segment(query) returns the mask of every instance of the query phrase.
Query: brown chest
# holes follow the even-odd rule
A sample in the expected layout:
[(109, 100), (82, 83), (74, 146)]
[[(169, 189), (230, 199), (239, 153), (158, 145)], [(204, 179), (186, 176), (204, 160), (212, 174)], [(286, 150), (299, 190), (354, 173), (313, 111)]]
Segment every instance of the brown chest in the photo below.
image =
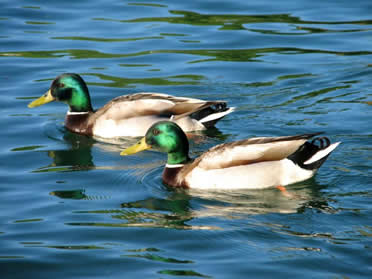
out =
[(189, 187), (184, 179), (181, 178), (180, 174), (183, 167), (177, 167), (173, 168), (165, 167), (162, 175), (163, 183), (167, 185), (168, 186), (172, 187), (189, 188)]
[(65, 120), (65, 127), (69, 130), (73, 132), (89, 136), (93, 136), (93, 125), (89, 123), (88, 119), (91, 115), (91, 113), (85, 113), (83, 114), (67, 114)]

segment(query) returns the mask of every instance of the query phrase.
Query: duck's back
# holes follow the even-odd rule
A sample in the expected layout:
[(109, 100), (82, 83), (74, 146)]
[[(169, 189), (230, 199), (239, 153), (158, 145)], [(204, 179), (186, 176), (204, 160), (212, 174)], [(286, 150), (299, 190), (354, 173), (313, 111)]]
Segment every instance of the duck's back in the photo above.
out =
[(148, 128), (156, 122), (164, 120), (172, 120), (181, 126), (184, 131), (193, 131), (206, 129), (205, 125), (197, 119), (191, 117), (198, 112), (216, 104), (222, 104), (227, 105), (223, 102), (217, 101), (205, 101), (197, 99), (184, 97), (177, 97), (160, 93), (139, 93), (131, 95), (126, 95), (115, 98), (100, 109), (96, 111), (90, 120), (90, 124), (93, 128), (93, 135), (106, 138), (128, 136), (144, 136)]

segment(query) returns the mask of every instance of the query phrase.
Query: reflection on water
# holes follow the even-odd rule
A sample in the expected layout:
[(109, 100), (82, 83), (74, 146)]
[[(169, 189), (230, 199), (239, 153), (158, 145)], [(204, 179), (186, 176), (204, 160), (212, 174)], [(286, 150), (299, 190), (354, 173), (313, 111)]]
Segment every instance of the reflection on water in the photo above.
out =
[(135, 254), (125, 255), (126, 257), (130, 257), (141, 258), (153, 261), (165, 262), (170, 263), (179, 263), (184, 264), (193, 263), (193, 261), (185, 260), (180, 260), (172, 258), (168, 258), (162, 257), (158, 255), (151, 253), (148, 253), (144, 254)]
[(230, 192), (226, 191), (210, 192), (192, 191), (191, 194), (195, 197), (202, 198), (205, 202), (200, 210), (196, 211), (195, 213), (198, 217), (215, 216), (220, 216), (226, 218), (243, 218), (247, 215), (278, 213), (284, 214), (297, 213), (304, 211), (311, 204), (315, 209), (317, 205), (320, 211), (322, 210), (327, 202), (319, 198), (319, 192), (313, 186), (309, 187), (309, 183), (307, 182), (288, 187), (289, 196), (283, 195), (280, 191), (275, 188), (271, 189), (252, 191), (236, 191)]
[(162, 274), (178, 276), (190, 276), (197, 277), (208, 278), (212, 278), (212, 277), (205, 275), (199, 273), (191, 270), (162, 270), (157, 273)]
[[(180, 16), (160, 17), (139, 18), (127, 20), (118, 20), (106, 18), (94, 18), (94, 20), (110, 21), (126, 23), (151, 22), (165, 22), (175, 24), (202, 25), (222, 26), (220, 30), (245, 30), (262, 32), (263, 30), (250, 29), (245, 27), (244, 24), (271, 23), (275, 23), (286, 24), (281, 28), (289, 26), (287, 24), (300, 24), (323, 25), (344, 25), (349, 24), (362, 25), (360, 26), (371, 24), (372, 21), (368, 20), (354, 21), (342, 21), (338, 22), (330, 21), (331, 22), (323, 21), (310, 21), (302, 20), (298, 17), (292, 16), (288, 14), (246, 15), (228, 14), (203, 14), (195, 12), (178, 10), (169, 10), (170, 15), (178, 15)], [(317, 28), (309, 28), (304, 30), (312, 33), (314, 31), (319, 32)], [(296, 36), (297, 32), (298, 31), (294, 30), (296, 33), (294, 33)], [(365, 30), (361, 28), (360, 30)]]
[[(63, 141), (67, 144), (68, 148), (67, 150), (51, 150), (47, 151), (48, 157), (52, 159), (52, 163), (51, 163), (46, 166), (41, 167), (34, 171), (35, 172), (63, 171), (78, 171), (87, 170), (91, 169), (95, 167), (91, 153), (91, 149), (95, 141), (89, 137), (83, 136), (66, 131), (63, 135)], [(58, 137), (53, 139), (59, 141)]]
[(53, 172), (76, 171), (83, 171), (95, 169), (140, 169), (158, 166), (160, 163), (153, 164), (153, 163), (134, 166), (129, 165), (115, 166), (96, 166), (92, 153), (93, 147), (103, 151), (115, 154), (119, 157), (119, 153), (125, 148), (130, 146), (137, 142), (138, 138), (105, 138), (95, 137), (93, 138), (73, 133), (70, 132), (53, 122), (46, 127), (45, 133), (48, 138), (59, 144), (62, 144), (64, 149), (61, 149), (58, 144), (59, 149), (38, 151), (38, 149), (45, 148), (45, 146), (37, 145), (13, 148), (12, 151), (30, 151), (35, 150), (38, 152), (45, 152), (52, 162), (45, 166), (39, 167), (32, 172)]
[[(169, 257), (165, 257), (159, 254), (164, 254), (164, 252), (156, 248), (144, 248), (142, 249), (135, 249), (127, 250), (127, 252), (133, 252), (129, 254), (125, 254), (120, 257), (136, 258), (143, 259), (155, 262), (160, 262), (173, 264), (178, 265), (193, 265), (195, 261), (178, 259)], [(210, 277), (197, 272), (192, 270), (183, 270), (177, 269), (173, 270), (161, 270), (156, 273), (163, 274), (183, 276), (194, 276), (199, 277), (210, 278)]]
[(88, 199), (88, 196), (85, 195), (85, 190), (58, 190), (50, 192), (50, 195), (56, 196), (63, 199)]
[(102, 38), (82, 37), (53, 37), (50, 39), (67, 40), (76, 40), (87, 41), (106, 42), (128, 42), (133, 41), (146, 40), (163, 39), (163, 37), (161, 36), (152, 36), (152, 37), (132, 38)]
[[(307, 182), (287, 187), (291, 196), (286, 196), (276, 189), (271, 189), (252, 191), (230, 191), (203, 192), (192, 190), (170, 190), (168, 197), (164, 199), (152, 197), (137, 201), (125, 202), (120, 205), (121, 209), (110, 209), (81, 211), (73, 212), (77, 214), (108, 215), (112, 221), (102, 222), (89, 222), (68, 223), (69, 225), (80, 226), (117, 227), (137, 227), (168, 228), (188, 230), (217, 230), (222, 229), (218, 226), (202, 225), (193, 225), (191, 221), (195, 219), (201, 220), (205, 218), (243, 219), (250, 215), (277, 213), (284, 214), (303, 213), (307, 210), (314, 210), (329, 213), (336, 213), (335, 209), (328, 205), (328, 200), (322, 197), (319, 189)], [(61, 198), (78, 198), (85, 199), (87, 198), (83, 192), (79, 190), (73, 191), (54, 191), (53, 194)]]
[[(11, 52), (0, 52), (0, 56), (34, 58), (54, 58), (69, 57), (73, 59), (80, 59), (97, 58), (101, 59), (134, 57), (141, 56), (159, 54), (186, 54), (194, 56), (202, 56), (211, 57), (213, 58), (192, 60), (187, 63), (195, 63), (215, 61), (235, 61), (237, 62), (260, 61), (264, 62), (258, 58), (262, 56), (276, 53), (289, 54), (308, 54), (312, 53), (317, 54), (330, 54), (347, 56), (360, 55), (368, 55), (372, 54), (372, 51), (332, 51), (316, 49), (307, 49), (291, 47), (274, 47), (272, 48), (264, 48), (256, 49), (252, 48), (248, 49), (212, 49), (190, 50), (186, 49), (182, 50), (158, 50), (144, 51), (125, 54), (106, 53), (98, 51), (83, 49), (70, 49), (51, 51), (33, 51)], [(161, 85), (158, 83), (151, 83), (152, 79), (144, 79), (144, 84), (157, 85)], [(165, 83), (168, 85), (181, 85), (182, 83)], [(172, 76), (171, 78), (181, 78), (184, 76)], [(200, 80), (200, 75), (195, 77)], [(159, 81), (159, 79), (153, 79), (156, 81)], [(187, 84), (191, 83), (183, 83)]]

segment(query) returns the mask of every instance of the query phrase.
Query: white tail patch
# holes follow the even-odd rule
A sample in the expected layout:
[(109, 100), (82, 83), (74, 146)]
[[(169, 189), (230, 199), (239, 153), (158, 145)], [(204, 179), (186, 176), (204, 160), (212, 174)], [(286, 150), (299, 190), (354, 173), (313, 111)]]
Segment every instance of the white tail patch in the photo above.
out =
[(235, 107), (232, 107), (227, 110), (222, 112), (220, 112), (214, 113), (209, 115), (204, 118), (200, 119), (199, 122), (204, 123), (209, 122), (214, 120), (219, 119), (232, 112), (235, 110)]
[(314, 154), (311, 158), (304, 162), (305, 165), (307, 165), (317, 161), (321, 159), (326, 156), (334, 150), (341, 142), (337, 142), (330, 145), (330, 146), (325, 149), (321, 150)]

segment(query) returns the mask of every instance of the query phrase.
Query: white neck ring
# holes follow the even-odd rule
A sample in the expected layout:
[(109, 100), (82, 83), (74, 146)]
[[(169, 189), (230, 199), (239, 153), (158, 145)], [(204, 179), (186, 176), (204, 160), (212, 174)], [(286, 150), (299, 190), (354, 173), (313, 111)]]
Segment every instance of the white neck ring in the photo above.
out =
[(166, 164), (165, 167), (168, 168), (179, 168), (184, 166), (184, 164)]

